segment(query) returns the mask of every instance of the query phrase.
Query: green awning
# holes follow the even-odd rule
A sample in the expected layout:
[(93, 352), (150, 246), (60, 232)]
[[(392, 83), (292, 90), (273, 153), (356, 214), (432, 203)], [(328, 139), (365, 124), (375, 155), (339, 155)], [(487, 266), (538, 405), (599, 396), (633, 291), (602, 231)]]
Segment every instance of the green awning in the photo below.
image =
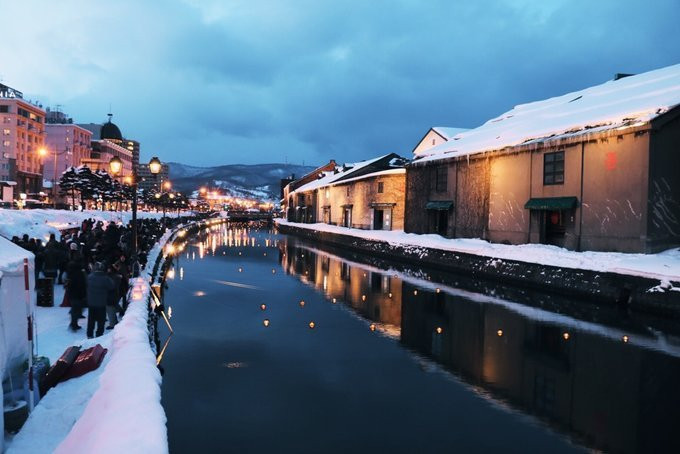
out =
[(426, 205), (426, 209), (429, 210), (434, 210), (445, 211), (451, 209), (453, 205), (453, 201), (429, 201)]
[(549, 197), (545, 198), (530, 198), (525, 204), (524, 208), (532, 210), (563, 210), (572, 209), (578, 206), (578, 201), (577, 197)]

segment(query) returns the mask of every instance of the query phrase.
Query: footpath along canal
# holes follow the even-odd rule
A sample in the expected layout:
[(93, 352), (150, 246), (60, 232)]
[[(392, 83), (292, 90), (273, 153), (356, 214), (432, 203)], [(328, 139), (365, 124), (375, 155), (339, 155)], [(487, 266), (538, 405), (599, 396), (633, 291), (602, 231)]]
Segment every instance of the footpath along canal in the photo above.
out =
[(171, 452), (513, 452), (567, 452), (594, 448), (617, 452), (680, 452), (675, 426), (680, 419), (680, 329), (674, 322), (628, 314), (617, 309), (466, 280), (458, 276), (380, 260), (314, 244), (254, 226), (223, 224), (190, 239), (178, 252), (168, 273), (164, 301), (175, 334), (161, 326), (161, 346), (167, 342), (160, 364), (164, 371), (163, 396)]

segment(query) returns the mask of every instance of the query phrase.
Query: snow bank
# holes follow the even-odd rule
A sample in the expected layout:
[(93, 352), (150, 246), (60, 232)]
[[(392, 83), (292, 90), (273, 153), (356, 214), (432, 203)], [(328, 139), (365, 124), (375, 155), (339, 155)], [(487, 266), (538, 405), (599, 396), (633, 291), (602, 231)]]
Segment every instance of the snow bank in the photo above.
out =
[(672, 249), (656, 254), (640, 254), (596, 252), (574, 252), (555, 246), (539, 244), (508, 245), (492, 243), (479, 239), (448, 239), (435, 234), (414, 234), (397, 231), (362, 230), (330, 225), (322, 223), (308, 224), (295, 223), (277, 218), (277, 223), (294, 227), (353, 236), (366, 239), (386, 242), (392, 245), (406, 248), (423, 247), (470, 254), (498, 259), (504, 259), (574, 269), (581, 269), (645, 277), (662, 281), (680, 281), (680, 248)]
[(156, 366), (156, 359), (150, 347), (147, 326), (148, 317), (147, 302), (150, 290), (149, 283), (140, 277), (132, 281), (130, 304), (123, 319), (114, 329), (109, 361), (99, 381), (99, 387), (90, 400), (85, 410), (68, 435), (56, 448), (55, 453), (136, 453), (163, 453), (168, 451), (165, 413), (161, 403), (161, 376)]
[[(89, 210), (83, 211), (76, 211), (45, 209), (30, 209), (22, 210), (0, 209), (0, 235), (10, 238), (15, 235), (20, 236), (25, 233), (32, 237), (47, 239), (52, 232), (59, 238), (60, 230), (80, 226), (83, 220), (92, 218), (98, 221), (108, 221), (121, 222), (127, 224), (132, 217), (132, 211), (120, 212)], [(148, 212), (138, 212), (138, 218), (162, 218), (162, 213)]]

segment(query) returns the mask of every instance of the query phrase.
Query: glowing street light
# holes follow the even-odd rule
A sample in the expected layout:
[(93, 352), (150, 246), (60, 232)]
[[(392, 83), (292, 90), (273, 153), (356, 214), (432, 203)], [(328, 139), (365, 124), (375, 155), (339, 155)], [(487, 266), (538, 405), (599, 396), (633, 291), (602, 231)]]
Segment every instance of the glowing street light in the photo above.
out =
[(109, 162), (109, 169), (112, 175), (118, 175), (122, 170), (123, 165), (121, 159), (116, 156), (114, 156)]
[(162, 166), (161, 162), (158, 158), (158, 157), (153, 156), (149, 163), (149, 169), (152, 174), (156, 175), (160, 173)]

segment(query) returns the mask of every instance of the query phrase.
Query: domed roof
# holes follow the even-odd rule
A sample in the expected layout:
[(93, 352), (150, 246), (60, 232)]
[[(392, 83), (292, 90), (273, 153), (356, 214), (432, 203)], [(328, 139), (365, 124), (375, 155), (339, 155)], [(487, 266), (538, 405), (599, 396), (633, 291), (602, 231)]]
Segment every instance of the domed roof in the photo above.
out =
[(112, 114), (109, 114), (109, 118), (108, 122), (103, 124), (101, 129), (100, 136), (101, 140), (102, 139), (123, 140), (122, 134), (119, 128), (115, 124), (111, 122), (111, 118)]

